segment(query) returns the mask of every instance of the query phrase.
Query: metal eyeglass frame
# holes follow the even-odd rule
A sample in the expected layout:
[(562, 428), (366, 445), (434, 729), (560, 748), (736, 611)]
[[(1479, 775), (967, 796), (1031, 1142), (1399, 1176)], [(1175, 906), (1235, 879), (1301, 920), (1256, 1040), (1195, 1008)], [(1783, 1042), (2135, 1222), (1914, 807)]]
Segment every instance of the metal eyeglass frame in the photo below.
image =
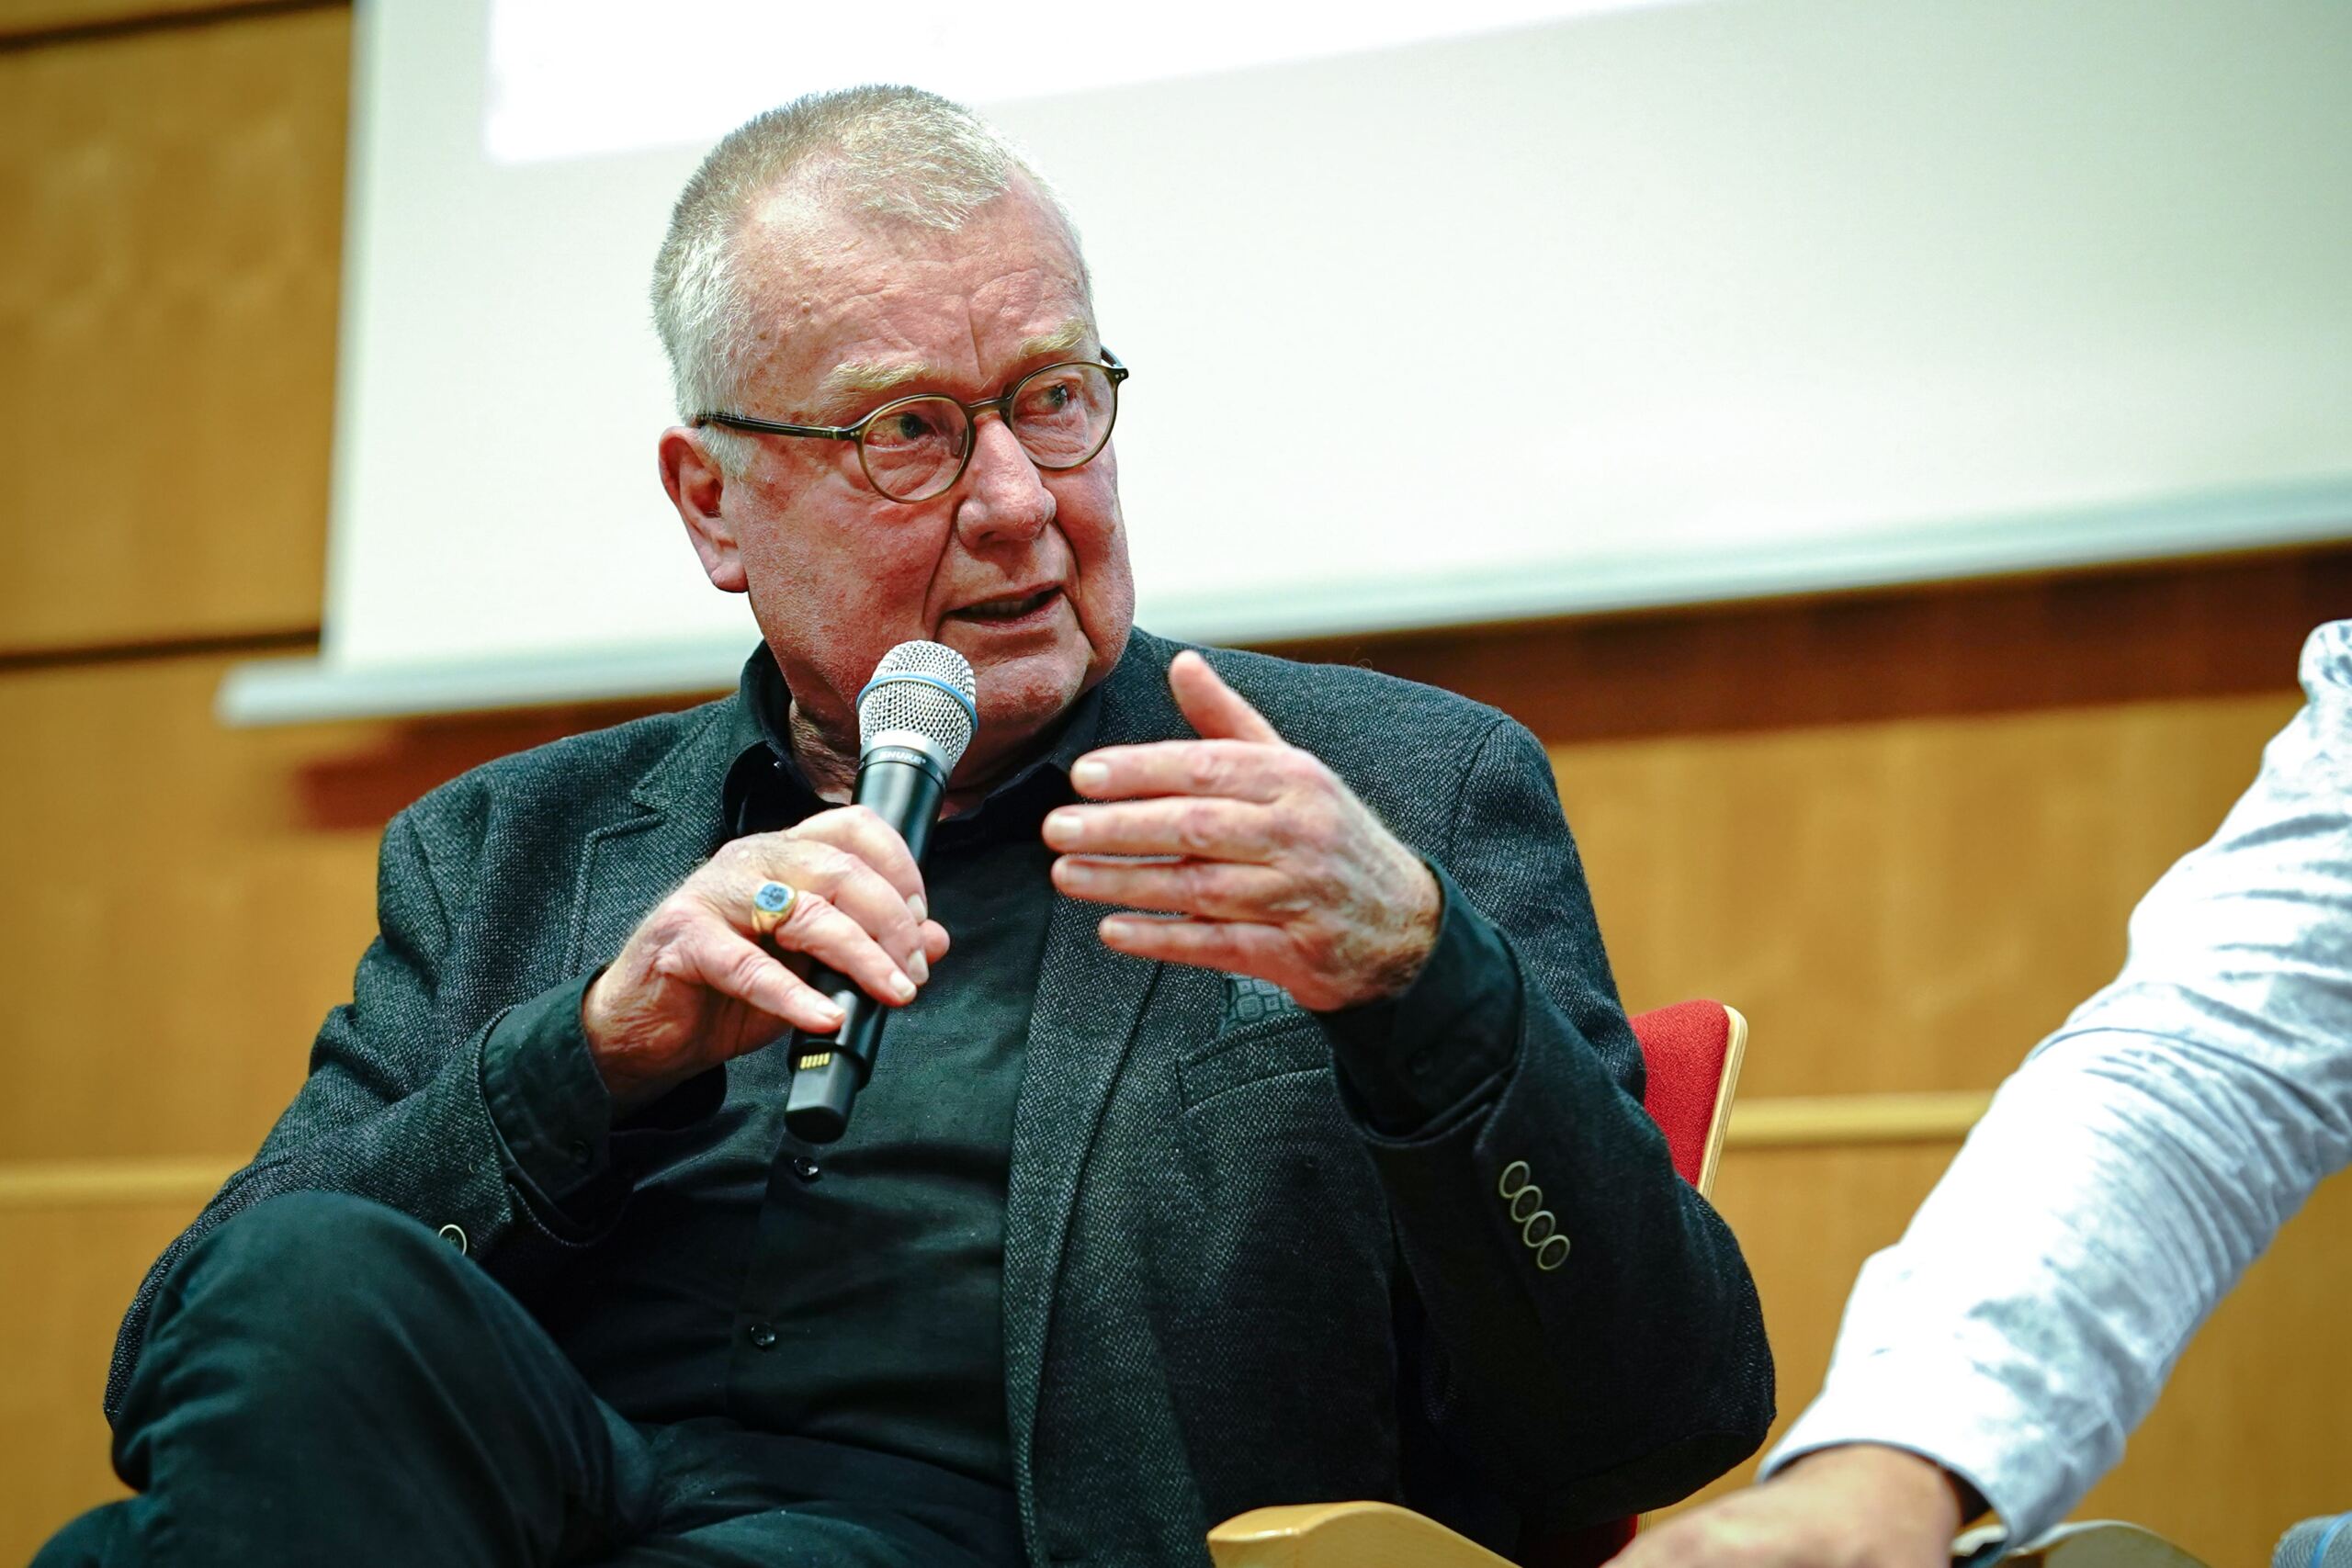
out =
[[(1129, 369), (1105, 346), (1099, 360), (1057, 361), (1027, 373), (996, 397), (966, 403), (941, 393), (915, 394), (893, 400), (846, 426), (811, 425), (775, 422), (721, 412), (697, 412), (689, 423), (694, 425), (715, 424), (745, 432), (848, 441), (856, 444), (862, 473), (877, 494), (902, 504), (915, 504), (946, 492), (960, 481), (978, 446), (977, 423), (979, 413), (993, 409), (1011, 431), (1012, 404), (1023, 388), (1040, 376), (1075, 365), (1106, 371), (1111, 381), (1112, 407), (1101, 439), (1085, 456), (1071, 463), (1048, 464), (1037, 458), (1015, 434), (1016, 444), (1039, 469), (1063, 472), (1086, 465), (1106, 446), (1118, 414), (1118, 388), (1130, 375)], [(943, 400), (962, 409), (973, 431), (954, 473), (935, 489), (915, 497), (893, 496), (875, 480), (863, 442), (864, 433), (875, 421), (912, 402)]]

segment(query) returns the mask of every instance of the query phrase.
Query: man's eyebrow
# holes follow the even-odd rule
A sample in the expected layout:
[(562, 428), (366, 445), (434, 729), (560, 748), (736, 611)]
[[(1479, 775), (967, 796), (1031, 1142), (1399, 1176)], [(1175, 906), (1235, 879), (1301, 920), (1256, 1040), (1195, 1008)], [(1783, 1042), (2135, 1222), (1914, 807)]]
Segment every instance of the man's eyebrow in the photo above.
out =
[(1091, 322), (1074, 319), (1053, 332), (1026, 340), (1022, 346), (1022, 357), (1024, 361), (1073, 354), (1093, 343), (1095, 329)]
[(944, 374), (932, 367), (918, 363), (886, 364), (851, 361), (836, 366), (822, 378), (816, 391), (820, 403), (830, 405), (833, 400), (854, 393), (876, 394), (890, 392), (908, 385), (927, 380), (936, 382)]

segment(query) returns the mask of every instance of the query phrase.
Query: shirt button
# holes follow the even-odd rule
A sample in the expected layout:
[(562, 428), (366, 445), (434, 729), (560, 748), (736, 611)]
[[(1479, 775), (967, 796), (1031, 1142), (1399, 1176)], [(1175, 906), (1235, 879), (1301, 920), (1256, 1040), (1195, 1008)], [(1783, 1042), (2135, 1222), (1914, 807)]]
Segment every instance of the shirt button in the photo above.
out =
[(463, 1255), (469, 1251), (469, 1240), (462, 1227), (455, 1224), (446, 1224), (436, 1232), (439, 1238)]
[(776, 1343), (778, 1337), (775, 1327), (763, 1322), (752, 1325), (747, 1331), (747, 1338), (753, 1347), (763, 1350), (771, 1348)]
[(814, 1182), (821, 1174), (821, 1168), (816, 1161), (804, 1156), (792, 1156), (788, 1163), (795, 1175), (805, 1182)]
[(584, 1167), (590, 1164), (593, 1156), (593, 1151), (588, 1143), (582, 1140), (573, 1140), (567, 1146), (567, 1152), (574, 1166)]

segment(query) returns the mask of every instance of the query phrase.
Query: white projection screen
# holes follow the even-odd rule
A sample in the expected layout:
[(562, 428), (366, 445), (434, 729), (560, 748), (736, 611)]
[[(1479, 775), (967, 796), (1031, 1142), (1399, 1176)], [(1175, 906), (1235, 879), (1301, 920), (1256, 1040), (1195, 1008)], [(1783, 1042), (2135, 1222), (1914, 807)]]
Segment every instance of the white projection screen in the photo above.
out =
[(957, 0), (826, 7), (723, 0), (361, 3), (326, 621), (320, 657), (243, 667), (221, 693), (232, 721), (432, 711), (726, 685), (755, 636), (742, 602), (708, 588), (658, 486), (653, 440), (673, 415), (644, 292), (673, 194), (712, 141), (741, 118), (805, 91), (865, 80), (910, 80), (976, 104), (1031, 152), (1077, 214), (1094, 273), (1103, 339), (1132, 366), (1116, 439), (1146, 626), (1228, 641), (1449, 624), (2246, 548), (2352, 533), (2352, 6), (2329, 0), (1696, 0), (1647, 6), (1571, 0), (1078, 7), (1044, 23)]

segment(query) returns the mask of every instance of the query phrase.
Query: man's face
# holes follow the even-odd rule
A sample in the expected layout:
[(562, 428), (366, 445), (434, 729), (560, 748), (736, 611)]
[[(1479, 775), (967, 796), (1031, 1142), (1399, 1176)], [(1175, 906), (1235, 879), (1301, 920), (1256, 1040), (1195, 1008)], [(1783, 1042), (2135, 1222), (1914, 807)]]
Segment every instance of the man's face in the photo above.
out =
[[(1040, 731), (1118, 661), (1132, 623), (1133, 588), (1110, 448), (1077, 470), (1041, 472), (993, 412), (976, 416), (971, 463), (952, 490), (924, 502), (899, 503), (874, 491), (853, 443), (759, 434), (744, 474), (726, 482), (719, 508), (734, 544), (740, 584), (712, 567), (714, 582), (745, 592), (804, 717), (828, 735), (854, 735), (854, 699), (887, 650), (907, 639), (933, 639), (962, 652), (976, 671), (981, 724), (965, 773), (983, 774)], [(1025, 186), (1015, 186), (952, 232), (831, 215), (783, 195), (754, 215), (744, 254), (758, 340), (735, 412), (791, 423), (847, 425), (895, 397), (935, 391), (969, 402), (999, 394), (1025, 373), (1058, 360), (1094, 357), (1100, 348), (1078, 262), (1062, 226)]]

